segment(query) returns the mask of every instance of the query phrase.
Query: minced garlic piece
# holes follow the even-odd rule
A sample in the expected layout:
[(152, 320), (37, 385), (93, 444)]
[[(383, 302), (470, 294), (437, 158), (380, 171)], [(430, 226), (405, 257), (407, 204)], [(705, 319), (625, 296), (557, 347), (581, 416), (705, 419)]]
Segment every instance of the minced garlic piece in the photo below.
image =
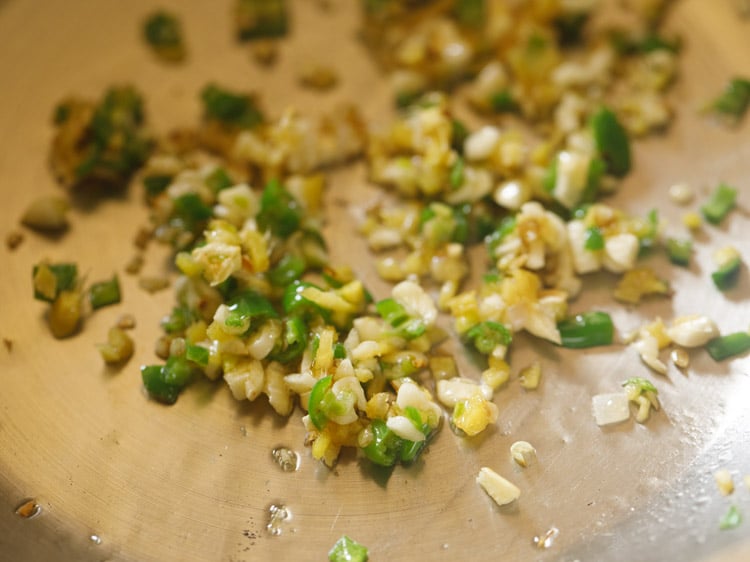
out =
[(520, 497), (521, 493), (520, 489), (488, 467), (482, 467), (476, 480), (480, 487), (500, 506), (506, 505), (516, 500)]
[(732, 494), (734, 490), (734, 485), (731, 473), (726, 469), (719, 469), (714, 474), (714, 478), (718, 488), (720, 492), (723, 496), (727, 496)]
[(512, 444), (510, 448), (511, 455), (514, 461), (519, 465), (525, 468), (531, 464), (536, 456), (536, 450), (531, 444), (525, 441), (517, 441)]

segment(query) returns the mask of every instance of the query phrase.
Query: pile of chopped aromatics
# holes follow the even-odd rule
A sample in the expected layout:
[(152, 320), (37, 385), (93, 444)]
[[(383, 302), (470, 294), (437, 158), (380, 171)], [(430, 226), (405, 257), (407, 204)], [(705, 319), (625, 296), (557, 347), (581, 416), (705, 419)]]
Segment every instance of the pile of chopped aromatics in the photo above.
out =
[[(200, 93), (205, 113), (199, 127), (154, 140), (144, 128), (141, 97), (130, 88), (112, 88), (99, 103), (71, 99), (59, 106), (52, 160), (57, 174), (67, 185), (95, 179), (126, 182), (139, 167), (156, 239), (174, 246), (177, 270), (175, 307), (162, 321), (164, 334), (156, 349), (166, 363), (142, 367), (142, 381), (151, 398), (170, 405), (195, 378), (224, 379), (235, 399), (252, 401), (264, 394), (277, 414), (287, 416), (300, 405), (313, 456), (333, 467), (342, 447), (354, 447), (375, 464), (413, 463), (439, 428), (447, 407), (451, 426), (458, 435), (474, 436), (495, 422), (499, 412), (492, 395), (510, 379), (508, 354), (515, 333), (523, 330), (547, 342), (572, 349), (613, 344), (615, 329), (608, 313), (594, 310), (570, 316), (568, 304), (581, 290), (581, 276), (603, 270), (621, 276), (613, 297), (633, 305), (646, 295), (670, 295), (669, 285), (637, 260), (662, 244), (658, 214), (631, 216), (603, 201), (632, 169), (631, 138), (666, 128), (672, 116), (665, 95), (676, 74), (679, 41), (663, 37), (660, 27), (667, 2), (637, 2), (637, 23), (621, 30), (597, 25), (601, 10), (598, 1), (417, 1), (365, 0), (363, 37), (392, 80), (401, 114), (389, 126), (369, 129), (356, 107), (345, 107), (315, 122), (291, 109), (277, 120), (268, 119), (254, 94), (233, 92), (211, 83)], [(374, 253), (379, 276), (394, 284), (390, 295), (375, 300), (350, 268), (329, 263), (322, 231), (325, 177), (320, 170), (365, 156), (370, 180), (390, 192), (390, 202), (371, 207), (359, 229)], [(750, 348), (750, 334), (722, 336), (708, 317), (676, 318), (669, 328), (658, 319), (631, 336), (648, 366), (664, 373), (658, 350), (675, 344), (675, 364), (687, 366), (684, 347), (704, 346), (719, 360)], [(614, 403), (618, 411), (596, 412), (605, 423), (620, 421), (633, 401), (642, 423), (659, 404), (654, 383), (638, 378), (626, 380)], [(454, 359), (437, 348), (450, 335), (437, 325), (439, 310), (452, 315), (454, 331), (470, 349), (487, 359), (479, 380), (461, 375)], [(492, 124), (507, 116), (517, 126), (488, 124), (473, 130), (454, 117), (447, 91), (461, 83), (473, 108)], [(734, 204), (736, 190), (724, 185), (702, 212), (711, 223), (720, 222)], [(485, 244), (488, 266), (478, 287), (462, 286), (469, 273), (468, 247)], [(714, 281), (721, 291), (730, 287), (742, 263), (738, 254), (725, 248)], [(690, 258), (690, 240), (670, 240), (665, 245), (674, 264), (686, 265)], [(537, 387), (542, 374), (538, 362), (524, 371), (522, 383), (529, 391)], [(246, 39), (258, 33), (240, 25), (237, 33)], [(271, 37), (286, 32), (286, 26), (275, 25)], [(253, 2), (239, 3), (243, 15)]]

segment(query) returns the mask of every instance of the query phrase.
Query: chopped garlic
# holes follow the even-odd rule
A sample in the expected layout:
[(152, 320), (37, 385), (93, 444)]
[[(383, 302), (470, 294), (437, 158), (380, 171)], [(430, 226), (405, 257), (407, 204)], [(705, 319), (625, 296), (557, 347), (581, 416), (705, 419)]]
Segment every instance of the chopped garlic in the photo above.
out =
[(679, 205), (687, 205), (692, 201), (695, 195), (694, 191), (691, 186), (685, 183), (678, 183), (669, 187), (668, 192), (670, 199), (675, 203)]
[(510, 448), (511, 455), (514, 461), (519, 465), (523, 467), (527, 467), (532, 463), (536, 456), (536, 450), (531, 444), (525, 441), (517, 441), (512, 444)]
[(709, 341), (719, 336), (719, 331), (716, 325), (712, 320), (705, 316), (699, 315), (690, 315), (674, 319), (671, 326), (666, 331), (667, 335), (677, 344), (689, 348), (703, 346)]
[(630, 416), (629, 401), (626, 393), (611, 393), (597, 395), (592, 397), (592, 406), (597, 425), (602, 426), (619, 423), (628, 420)]
[(530, 365), (519, 372), (520, 379), (520, 383), (523, 388), (527, 390), (534, 390), (538, 388), (541, 376), (541, 366), (539, 361), (535, 361)]
[(515, 501), (520, 497), (521, 493), (520, 489), (488, 467), (482, 467), (476, 480), (480, 487), (500, 506), (506, 505)]

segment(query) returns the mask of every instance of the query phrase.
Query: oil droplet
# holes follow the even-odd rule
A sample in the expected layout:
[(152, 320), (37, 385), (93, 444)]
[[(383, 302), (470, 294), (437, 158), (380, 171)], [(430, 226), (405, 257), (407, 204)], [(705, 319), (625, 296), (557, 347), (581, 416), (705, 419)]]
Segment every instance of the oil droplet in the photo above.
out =
[(551, 547), (556, 539), (560, 532), (558, 528), (552, 527), (542, 535), (533, 537), (533, 542), (536, 547), (540, 549), (547, 549)]
[(101, 545), (102, 541), (101, 537), (96, 534), (92, 534), (91, 536), (90, 534), (89, 540), (95, 545)]
[(35, 499), (31, 498), (26, 498), (17, 506), (15, 510), (15, 514), (25, 519), (30, 519), (35, 517), (39, 515), (42, 511), (42, 507), (37, 503)]
[(443, 550), (447, 550), (449, 548), (449, 544), (447, 543), (443, 543), (441, 546)]
[(293, 472), (299, 469), (300, 456), (296, 452), (286, 447), (277, 447), (272, 450), (272, 456), (277, 465), (285, 472)]
[(291, 513), (286, 506), (273, 504), (269, 508), (269, 521), (266, 527), (267, 531), (273, 536), (278, 536), (282, 534), (282, 526), (284, 522), (291, 519)]

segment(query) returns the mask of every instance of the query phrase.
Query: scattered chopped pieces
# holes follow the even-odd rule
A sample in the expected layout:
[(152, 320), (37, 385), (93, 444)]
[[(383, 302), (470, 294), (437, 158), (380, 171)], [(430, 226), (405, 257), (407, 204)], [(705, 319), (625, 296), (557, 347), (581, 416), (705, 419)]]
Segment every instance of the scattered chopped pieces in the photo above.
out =
[(130, 359), (134, 351), (134, 342), (130, 336), (122, 329), (118, 327), (113, 327), (108, 330), (107, 343), (96, 345), (105, 363), (112, 365), (121, 364)]
[(730, 530), (736, 528), (741, 524), (742, 520), (742, 515), (740, 509), (735, 505), (731, 505), (725, 515), (721, 519), (718, 527), (722, 530)]
[(22, 232), (18, 231), (11, 231), (6, 235), (5, 240), (6, 247), (11, 251), (12, 251), (19, 247), (24, 240), (24, 236)]
[(143, 26), (143, 32), (144, 38), (158, 58), (164, 61), (172, 63), (182, 62), (186, 56), (186, 50), (184, 42), (182, 28), (179, 20), (175, 14), (161, 10), (159, 10), (147, 17)]
[(337, 541), (328, 553), (328, 558), (330, 562), (366, 562), (368, 559), (368, 549), (345, 535)]
[(713, 192), (710, 199), (701, 207), (701, 211), (705, 219), (709, 222), (716, 225), (720, 224), (729, 213), (736, 205), (737, 190), (722, 182)]
[(718, 337), (707, 342), (706, 349), (711, 357), (716, 361), (722, 361), (728, 358), (745, 353), (750, 350), (750, 333), (744, 332), (738, 332)]
[(35, 230), (47, 232), (60, 232), (68, 227), (67, 213), (70, 207), (68, 200), (62, 196), (52, 195), (37, 197), (27, 208), (22, 217), (21, 222), (25, 225)]
[(264, 120), (263, 114), (258, 107), (255, 96), (251, 94), (235, 93), (225, 89), (215, 84), (209, 84), (200, 92), (204, 107), (204, 115), (207, 120), (214, 120), (222, 125), (244, 129), (251, 129), (261, 124)]
[(495, 502), (499, 506), (503, 506), (518, 500), (521, 494), (520, 489), (488, 467), (482, 467), (476, 479), (476, 481), (479, 485)]
[(77, 276), (77, 266), (73, 263), (50, 264), (46, 262), (42, 262), (33, 268), (33, 278), (34, 298), (48, 302), (54, 302), (63, 291), (73, 290), (76, 286), (78, 281)]
[(513, 460), (520, 466), (526, 468), (536, 459), (536, 449), (529, 443), (525, 441), (516, 441), (511, 445), (510, 450)]
[(195, 373), (189, 362), (184, 357), (170, 356), (165, 365), (141, 366), (141, 373), (144, 386), (150, 397), (165, 404), (173, 404), (182, 390), (191, 382)]
[(592, 406), (594, 415), (597, 425), (603, 426), (620, 423), (629, 419), (630, 417), (629, 400), (627, 394), (621, 392), (619, 393), (613, 393), (596, 395), (592, 397)]
[(724, 496), (731, 495), (734, 491), (734, 485), (732, 476), (728, 469), (721, 469), (714, 472), (714, 477), (715, 481), (720, 493)]

